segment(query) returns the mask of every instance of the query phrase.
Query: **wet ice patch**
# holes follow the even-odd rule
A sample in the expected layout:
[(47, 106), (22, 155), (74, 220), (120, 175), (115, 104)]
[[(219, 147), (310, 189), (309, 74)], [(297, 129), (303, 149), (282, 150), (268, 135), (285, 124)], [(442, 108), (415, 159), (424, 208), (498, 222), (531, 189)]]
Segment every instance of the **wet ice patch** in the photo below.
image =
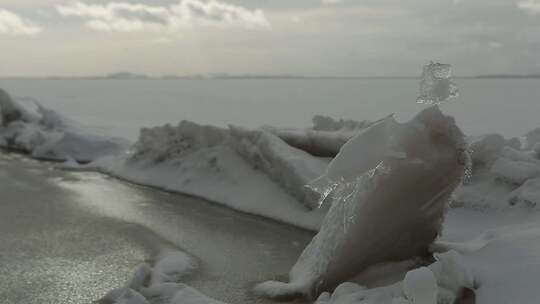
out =
[(448, 100), (459, 96), (459, 91), (456, 84), (452, 80), (451, 64), (431, 63), (425, 66), (424, 66), (420, 84), (420, 94), (417, 99), (417, 103), (430, 105), (435, 104), (439, 104)]

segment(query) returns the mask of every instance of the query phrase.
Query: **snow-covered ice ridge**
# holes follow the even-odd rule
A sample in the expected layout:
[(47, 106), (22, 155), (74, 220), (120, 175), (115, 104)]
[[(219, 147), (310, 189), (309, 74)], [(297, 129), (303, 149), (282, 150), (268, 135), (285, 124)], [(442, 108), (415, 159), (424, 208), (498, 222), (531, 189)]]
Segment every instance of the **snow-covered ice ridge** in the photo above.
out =
[(86, 167), (95, 169), (139, 183), (198, 196), (230, 207), (245, 212), (259, 215), (312, 230), (317, 230), (325, 211), (318, 208), (319, 194), (305, 186), (323, 173), (331, 159), (339, 152), (340, 147), (359, 131), (369, 126), (371, 122), (357, 122), (334, 120), (327, 117), (315, 116), (314, 127), (302, 130), (280, 129), (268, 127), (252, 130), (232, 125), (226, 128), (201, 125), (188, 121), (182, 121), (176, 126), (168, 125), (141, 130), (139, 139), (127, 155), (115, 155), (97, 159)]

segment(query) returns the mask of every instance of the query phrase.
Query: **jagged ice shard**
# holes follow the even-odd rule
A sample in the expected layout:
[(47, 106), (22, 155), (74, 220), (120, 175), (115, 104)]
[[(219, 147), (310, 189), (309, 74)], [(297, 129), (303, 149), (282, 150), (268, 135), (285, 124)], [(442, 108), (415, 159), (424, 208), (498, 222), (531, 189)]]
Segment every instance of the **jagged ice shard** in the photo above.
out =
[(417, 103), (432, 105), (433, 104), (438, 104), (459, 96), (459, 91), (456, 84), (452, 80), (451, 64), (431, 63), (425, 66), (424, 66), (420, 84), (420, 94), (417, 99)]
[(337, 156), (330, 164), (325, 174), (313, 182), (310, 187), (320, 193), (325, 204), (330, 206), (319, 232), (305, 249), (289, 274), (290, 283), (270, 281), (257, 285), (254, 292), (272, 298), (292, 298), (297, 297), (316, 298), (321, 292), (331, 290), (341, 283), (354, 277), (368, 267), (382, 262), (397, 261), (426, 254), (429, 246), (439, 234), (444, 214), (451, 195), (462, 179), (466, 168), (470, 162), (463, 133), (456, 125), (454, 119), (441, 113), (437, 105), (422, 111), (408, 123), (399, 123), (391, 116), (370, 126), (344, 145)]

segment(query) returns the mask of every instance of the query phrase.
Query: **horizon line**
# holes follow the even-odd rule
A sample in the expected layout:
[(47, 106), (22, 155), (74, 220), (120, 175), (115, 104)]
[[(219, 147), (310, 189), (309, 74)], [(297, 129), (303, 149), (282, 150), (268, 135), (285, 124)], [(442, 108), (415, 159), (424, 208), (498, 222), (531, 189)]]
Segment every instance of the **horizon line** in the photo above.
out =
[[(288, 74), (229, 74), (223, 73), (203, 75), (196, 74), (190, 75), (170, 75), (154, 76), (143, 74), (123, 72), (100, 75), (74, 76), (0, 76), (0, 80), (172, 80), (176, 79), (197, 80), (230, 79), (304, 79), (308, 80), (311, 79), (341, 79), (345, 80), (350, 79), (419, 79), (421, 76), (401, 75), (367, 76), (354, 75), (350, 76), (320, 75), (312, 76)], [(540, 74), (480, 74), (478, 75), (453, 76), (454, 79), (515, 79), (526, 78), (531, 79), (536, 78), (540, 78)]]

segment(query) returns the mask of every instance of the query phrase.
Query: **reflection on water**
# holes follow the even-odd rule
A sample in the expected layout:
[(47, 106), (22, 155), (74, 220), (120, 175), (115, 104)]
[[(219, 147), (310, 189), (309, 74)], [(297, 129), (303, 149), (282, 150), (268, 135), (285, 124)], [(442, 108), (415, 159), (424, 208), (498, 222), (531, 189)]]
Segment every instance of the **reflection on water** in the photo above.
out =
[[(50, 295), (50, 299), (63, 300), (50, 303), (80, 303), (101, 297), (105, 290), (123, 285), (137, 263), (151, 256), (158, 247), (166, 245), (179, 247), (200, 259), (201, 269), (187, 283), (208, 295), (227, 302), (240, 303), (265, 302), (249, 295), (249, 289), (253, 283), (285, 276), (305, 245), (312, 237), (311, 233), (256, 217), (242, 214), (195, 198), (134, 186), (96, 173), (51, 171), (48, 165), (4, 155), (0, 157), (0, 192), (3, 198), (0, 203), (0, 244), (12, 244), (0, 248), (0, 281), (10, 281), (10, 287), (0, 287), (0, 297), (8, 296), (16, 300), (25, 289), (30, 295)], [(24, 303), (49, 303), (30, 300)], [(16, 273), (26, 273), (20, 278)]]

